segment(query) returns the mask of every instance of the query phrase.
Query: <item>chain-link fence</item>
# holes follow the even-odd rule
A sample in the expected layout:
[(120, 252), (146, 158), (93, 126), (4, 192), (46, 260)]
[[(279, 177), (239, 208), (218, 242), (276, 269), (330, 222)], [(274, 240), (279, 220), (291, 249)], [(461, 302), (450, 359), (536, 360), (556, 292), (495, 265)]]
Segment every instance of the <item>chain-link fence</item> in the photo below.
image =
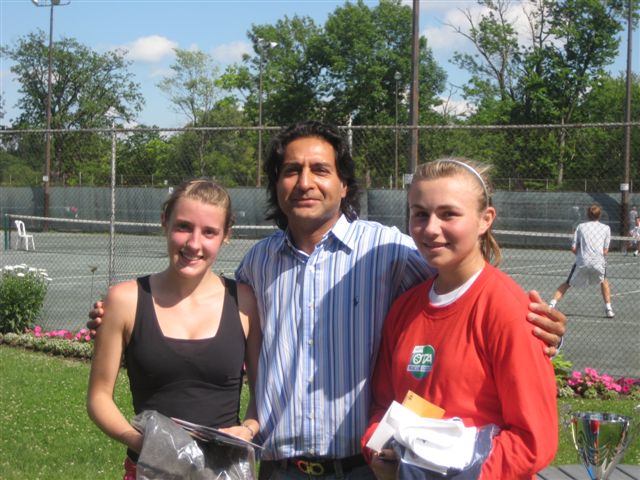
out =
[[(264, 178), (255, 175), (264, 155), (258, 157), (256, 128), (217, 128), (188, 130), (95, 130), (54, 132), (50, 182), (46, 189), (41, 182), (43, 131), (0, 132), (3, 148), (0, 152), (0, 211), (3, 221), (4, 243), (0, 265), (24, 264), (47, 269), (51, 279), (42, 325), (46, 328), (81, 328), (94, 299), (105, 293), (109, 283), (160, 270), (166, 265), (165, 243), (159, 224), (160, 208), (171, 187), (191, 176), (211, 176), (230, 189), (237, 224), (230, 244), (223, 248), (214, 269), (229, 276), (255, 240), (270, 233), (274, 227), (264, 220), (265, 204)], [(631, 125), (631, 158), (628, 181), (625, 176), (624, 125), (505, 127), (426, 127), (419, 129), (419, 162), (446, 156), (465, 156), (493, 164), (498, 238), (505, 251), (502, 268), (527, 289), (538, 289), (547, 300), (566, 279), (575, 259), (570, 250), (572, 234), (579, 223), (586, 221), (586, 208), (594, 202), (603, 206), (602, 222), (609, 225), (613, 234), (607, 268), (615, 317), (606, 319), (599, 285), (570, 289), (558, 307), (570, 318), (564, 351), (577, 369), (592, 366), (611, 374), (640, 376), (640, 288), (640, 258), (627, 251), (630, 206), (640, 204), (640, 195), (633, 191), (639, 180), (640, 124)], [(361, 217), (406, 230), (406, 193), (403, 189), (411, 138), (411, 129), (387, 127), (346, 127), (362, 188)], [(34, 238), (35, 249), (23, 250), (13, 220), (21, 218)], [(265, 148), (274, 129), (265, 131)], [(629, 192), (620, 193), (621, 184), (628, 184)]]

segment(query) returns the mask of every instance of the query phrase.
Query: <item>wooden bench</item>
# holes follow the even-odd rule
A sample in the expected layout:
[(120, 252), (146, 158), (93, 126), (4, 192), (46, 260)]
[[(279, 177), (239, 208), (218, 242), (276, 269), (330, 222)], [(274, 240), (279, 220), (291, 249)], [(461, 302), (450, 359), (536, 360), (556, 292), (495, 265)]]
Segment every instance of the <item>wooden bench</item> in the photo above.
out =
[[(547, 468), (536, 475), (539, 480), (588, 480), (588, 475), (584, 466), (580, 465), (562, 465)], [(614, 471), (609, 475), (609, 480), (640, 480), (640, 466), (632, 465), (618, 465)]]

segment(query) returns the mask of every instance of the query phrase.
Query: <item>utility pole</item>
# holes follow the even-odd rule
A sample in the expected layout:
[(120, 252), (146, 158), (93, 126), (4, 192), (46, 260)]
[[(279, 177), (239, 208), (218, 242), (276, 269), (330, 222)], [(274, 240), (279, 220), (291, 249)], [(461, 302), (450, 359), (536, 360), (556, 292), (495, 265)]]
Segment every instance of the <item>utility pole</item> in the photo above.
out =
[[(418, 139), (419, 99), (419, 47), (420, 43), (419, 32), (419, 0), (413, 0), (413, 15), (412, 38), (412, 74), (410, 94), (410, 110), (411, 142), (408, 166), (407, 178), (411, 178), (416, 169), (418, 161)], [(409, 232), (409, 207), (406, 207), (405, 220), (406, 232)]]
[(259, 38), (258, 39), (257, 45), (259, 49), (259, 72), (258, 117), (258, 156), (257, 163), (256, 184), (257, 188), (261, 186), (262, 155), (263, 146), (263, 131), (262, 133), (263, 125), (263, 66), (265, 50), (273, 48), (277, 46), (278, 42), (269, 42)]
[(48, 59), (47, 90), (46, 107), (46, 130), (45, 163), (45, 172), (43, 178), (44, 190), (43, 217), (49, 217), (50, 201), (50, 187), (51, 165), (51, 127), (52, 115), (51, 108), (52, 86), (52, 69), (53, 47), (53, 15), (55, 6), (68, 5), (69, 2), (63, 3), (59, 0), (32, 0), (33, 4), (38, 7), (50, 7), (49, 32)]
[(419, 31), (419, 0), (413, 0), (413, 17), (412, 40), (412, 70), (411, 93), (411, 110), (410, 114), (411, 134), (411, 146), (409, 168), (408, 174), (413, 174), (417, 166), (418, 152), (418, 139), (419, 107), (419, 48), (420, 44)]
[(394, 171), (394, 175), (395, 181), (394, 186), (397, 190), (399, 188), (398, 173), (399, 175), (398, 166), (398, 93), (399, 81), (401, 80), (401, 76), (400, 72), (396, 71), (394, 75), (395, 85), (395, 140)]
[(627, 236), (632, 225), (629, 225), (629, 221), (630, 178), (631, 137), (631, 105), (632, 83), (632, 47), (633, 25), (633, 0), (628, 0), (628, 10), (627, 27), (628, 31), (627, 52), (626, 79), (625, 126), (624, 172), (623, 181), (620, 186), (621, 194), (621, 230), (620, 235)]

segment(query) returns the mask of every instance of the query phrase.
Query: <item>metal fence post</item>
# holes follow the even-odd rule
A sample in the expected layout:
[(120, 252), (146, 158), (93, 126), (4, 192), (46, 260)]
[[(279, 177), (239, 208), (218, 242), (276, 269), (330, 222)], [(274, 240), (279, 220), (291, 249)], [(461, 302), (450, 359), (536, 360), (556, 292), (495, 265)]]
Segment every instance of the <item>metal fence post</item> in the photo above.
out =
[(111, 194), (109, 241), (109, 258), (108, 281), (109, 288), (114, 283), (115, 271), (115, 218), (116, 200), (115, 196), (116, 178), (116, 145), (115, 116), (112, 116), (112, 130), (111, 134), (112, 138), (111, 155)]
[(10, 224), (8, 214), (4, 214), (3, 217), (4, 242), (4, 250), (9, 250), (10, 248)]

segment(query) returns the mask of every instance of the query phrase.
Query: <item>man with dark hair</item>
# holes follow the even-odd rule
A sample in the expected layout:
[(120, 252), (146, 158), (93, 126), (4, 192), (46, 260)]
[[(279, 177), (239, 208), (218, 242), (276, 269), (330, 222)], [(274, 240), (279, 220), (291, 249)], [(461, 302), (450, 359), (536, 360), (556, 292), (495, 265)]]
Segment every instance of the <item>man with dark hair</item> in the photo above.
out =
[(610, 287), (606, 274), (606, 258), (608, 254), (611, 236), (610, 227), (599, 222), (602, 210), (599, 205), (593, 204), (587, 210), (587, 216), (590, 221), (579, 224), (574, 233), (571, 249), (577, 258), (566, 281), (560, 285), (554, 294), (549, 306), (553, 309), (571, 286), (582, 287), (597, 283), (601, 285), (601, 292), (605, 306), (605, 316), (612, 319), (615, 315), (612, 309)]
[(342, 135), (335, 128), (317, 121), (308, 121), (293, 124), (272, 139), (268, 156), (264, 166), (268, 181), (267, 186), (269, 211), (266, 218), (273, 219), (277, 226), (283, 230), (287, 229), (288, 219), (278, 202), (277, 187), (279, 174), (288, 144), (295, 139), (303, 137), (316, 137), (325, 141), (331, 145), (335, 152), (335, 160), (338, 176), (346, 186), (347, 190), (345, 197), (341, 202), (340, 209), (349, 221), (357, 219), (359, 208), (359, 189), (355, 176), (355, 164), (351, 156), (347, 143)]
[[(380, 341), (382, 325), (391, 304), (403, 292), (436, 272), (424, 262), (411, 239), (397, 229), (358, 219), (358, 188), (355, 178), (355, 168), (346, 140), (335, 127), (313, 121), (293, 124), (274, 137), (266, 163), (269, 216), (282, 230), (256, 244), (246, 255), (236, 272), (237, 280), (251, 285), (257, 295), (263, 331), (263, 340), (256, 391), (263, 444), (260, 478), (306, 478), (310, 475), (328, 478), (374, 478), (360, 453), (359, 440), (367, 425), (370, 398), (369, 381)], [(550, 345), (555, 346), (564, 329), (564, 315), (553, 315), (555, 322), (536, 314), (549, 311), (535, 293), (536, 308), (528, 317), (549, 332), (534, 329)]]

